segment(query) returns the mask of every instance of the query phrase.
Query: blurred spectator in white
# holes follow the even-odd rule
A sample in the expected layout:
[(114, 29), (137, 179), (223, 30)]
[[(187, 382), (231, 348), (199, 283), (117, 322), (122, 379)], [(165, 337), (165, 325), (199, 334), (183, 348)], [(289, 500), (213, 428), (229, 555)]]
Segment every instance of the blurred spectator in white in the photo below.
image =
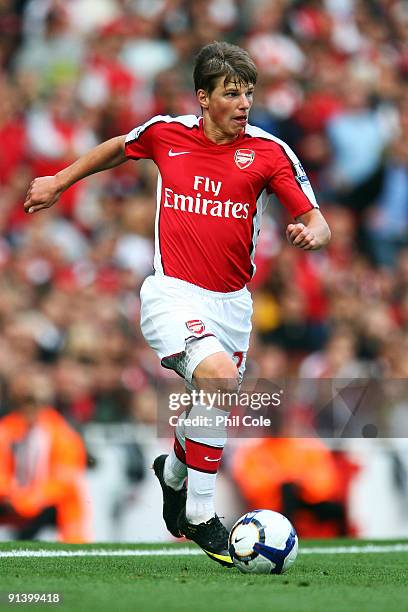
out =
[(150, 17), (145, 14), (147, 7), (152, 6), (151, 3), (140, 2), (136, 7), (138, 30), (135, 37), (129, 38), (125, 44), (121, 53), (121, 58), (124, 64), (136, 77), (145, 80), (151, 80), (161, 71), (169, 68), (175, 64), (177, 60), (177, 56), (175, 50), (168, 41), (160, 39), (159, 35), (159, 22), (155, 19)]
[(72, 30), (83, 34), (98, 28), (120, 15), (120, 6), (118, 0), (72, 0), (68, 3), (58, 0), (28, 0), (24, 12), (24, 31), (27, 37), (36, 36), (40, 36), (44, 31), (49, 13), (53, 10), (57, 11), (63, 8)]
[(377, 204), (371, 213), (367, 227), (369, 246), (377, 265), (394, 266), (398, 252), (403, 246), (408, 247), (408, 143), (405, 136), (393, 143), (385, 164), (384, 180)]
[(40, 83), (40, 88), (43, 92), (54, 86), (68, 81), (72, 82), (78, 74), (84, 50), (84, 40), (70, 25), (69, 17), (65, 7), (65, 3), (59, 2), (43, 2), (35, 0), (27, 6), (26, 13), (39, 11), (37, 17), (43, 12), (43, 27), (36, 30), (26, 37), (20, 50), (15, 59), (15, 67), (18, 71), (27, 73), (34, 74)]
[(341, 328), (334, 331), (329, 338), (325, 347), (322, 351), (312, 353), (304, 359), (299, 368), (299, 374), (300, 378), (310, 379), (323, 378), (357, 378), (364, 375), (364, 371), (357, 358), (357, 348), (354, 335), (351, 330)]
[[(31, 109), (27, 118), (27, 128), (28, 146), (33, 159), (33, 173), (38, 176), (53, 175), (97, 143), (90, 116), (85, 115), (75, 99), (75, 92), (71, 86), (60, 86), (54, 90), (47, 102)], [(67, 214), (71, 214), (77, 202), (77, 195), (81, 192), (81, 188), (74, 187), (62, 195), (62, 210)]]
[(114, 257), (118, 265), (126, 269), (130, 269), (141, 281), (153, 271), (152, 264), (154, 255), (152, 242), (150, 237), (153, 231), (154, 217), (154, 210), (151, 202), (148, 198), (137, 197), (125, 202), (120, 219), (121, 225), (121, 231), (117, 241), (114, 253)]
[(272, 3), (263, 0), (259, 2), (248, 2), (249, 18), (249, 36), (247, 40), (247, 48), (262, 73), (269, 76), (278, 76), (290, 74), (298, 74), (305, 68), (305, 58), (301, 50), (295, 41), (283, 33), (285, 2), (278, 0)]
[(327, 133), (332, 150), (333, 157), (330, 169), (330, 181), (333, 191), (345, 204), (359, 211), (370, 204), (379, 191), (381, 184), (381, 170), (382, 156), (386, 145), (392, 135), (386, 132), (378, 115), (369, 105), (369, 90), (364, 82), (349, 77), (343, 85), (343, 97), (344, 109), (331, 118), (327, 125)]

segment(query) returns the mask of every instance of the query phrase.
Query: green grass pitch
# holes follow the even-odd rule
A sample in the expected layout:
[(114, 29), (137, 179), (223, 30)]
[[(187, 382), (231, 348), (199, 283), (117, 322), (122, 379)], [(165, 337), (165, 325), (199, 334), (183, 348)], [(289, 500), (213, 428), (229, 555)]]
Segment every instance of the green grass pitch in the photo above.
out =
[[(342, 612), (347, 610), (362, 612), (390, 612), (408, 610), (408, 543), (391, 552), (325, 554), (317, 551), (316, 547), (365, 546), (367, 542), (344, 540), (333, 541), (303, 541), (297, 561), (289, 573), (279, 576), (252, 576), (240, 574), (236, 569), (225, 569), (211, 561), (203, 554), (191, 556), (178, 554), (179, 545), (91, 545), (69, 546), (46, 543), (0, 543), (0, 608), (58, 609), (72, 611), (207, 612), (239, 612), (246, 610), (253, 612), (272, 610), (280, 612)], [(62, 604), (7, 604), (7, 595), (11, 593), (61, 593), (63, 600)], [(13, 551), (44, 552), (105, 551), (122, 551), (121, 556), (82, 556), (49, 557), (5, 556)], [(159, 551), (164, 548), (175, 550), (175, 556), (152, 555), (132, 556), (129, 551)], [(375, 546), (385, 546), (386, 542), (375, 542)], [(396, 542), (387, 543), (395, 547)], [(312, 548), (312, 554), (306, 554)]]

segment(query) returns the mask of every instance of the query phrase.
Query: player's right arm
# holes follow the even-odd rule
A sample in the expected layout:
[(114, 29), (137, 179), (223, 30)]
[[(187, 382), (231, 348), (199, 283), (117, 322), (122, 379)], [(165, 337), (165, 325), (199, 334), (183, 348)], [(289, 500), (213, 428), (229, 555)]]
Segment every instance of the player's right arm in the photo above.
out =
[(76, 182), (92, 174), (115, 167), (126, 161), (128, 158), (125, 152), (125, 142), (126, 136), (118, 136), (102, 143), (89, 151), (72, 164), (67, 167), (53, 176), (47, 176), (35, 178), (31, 183), (27, 193), (24, 208), (25, 212), (33, 213), (52, 206), (56, 203), (63, 192)]

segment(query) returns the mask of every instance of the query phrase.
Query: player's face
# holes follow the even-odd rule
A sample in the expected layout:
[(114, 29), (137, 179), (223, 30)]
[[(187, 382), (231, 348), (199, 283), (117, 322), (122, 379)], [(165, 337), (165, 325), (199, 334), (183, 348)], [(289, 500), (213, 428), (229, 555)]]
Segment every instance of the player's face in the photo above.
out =
[(246, 84), (234, 82), (224, 83), (225, 78), (220, 76), (213, 91), (209, 94), (203, 90), (198, 90), (198, 99), (203, 109), (204, 119), (204, 130), (207, 136), (215, 142), (220, 143), (234, 140), (245, 128), (248, 121), (248, 114), (253, 102), (253, 96), (254, 86), (251, 84)]

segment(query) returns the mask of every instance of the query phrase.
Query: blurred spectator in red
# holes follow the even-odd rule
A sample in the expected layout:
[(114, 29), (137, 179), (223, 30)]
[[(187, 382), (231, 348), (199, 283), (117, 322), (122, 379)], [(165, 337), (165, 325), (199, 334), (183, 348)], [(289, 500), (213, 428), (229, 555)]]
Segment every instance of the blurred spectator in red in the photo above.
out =
[[(300, 257), (286, 245), (277, 206), (266, 209), (256, 257), (257, 273), (251, 285), (255, 304), (252, 371), (268, 378), (276, 375), (297, 376), (306, 369), (312, 374), (397, 372), (397, 350), (389, 348), (387, 335), (398, 337), (407, 326), (408, 258), (404, 251), (406, 228), (406, 146), (408, 133), (407, 88), (407, 20), (403, 2), (316, 0), (309, 2), (238, 0), (129, 2), (125, 0), (2, 0), (0, 11), (0, 134), (3, 144), (0, 154), (0, 375), (6, 386), (16, 369), (25, 369), (33, 363), (45, 364), (58, 389), (58, 408), (70, 419), (85, 423), (93, 419), (112, 421), (135, 416), (129, 396), (168, 373), (158, 367), (140, 338), (138, 287), (151, 269), (155, 207), (155, 165), (124, 165), (109, 173), (87, 179), (79, 189), (66, 192), (66, 204), (28, 222), (20, 204), (33, 174), (53, 172), (98, 140), (124, 133), (156, 112), (175, 114), (198, 112), (190, 93), (191, 66), (195, 50), (203, 43), (218, 38), (249, 45), (261, 68), (250, 121), (289, 141), (305, 163), (333, 231), (328, 251)], [(360, 214), (364, 205), (374, 205), (374, 214)], [(103, 341), (111, 335), (118, 352)]]
[(0, 79), (3, 68), (8, 68), (14, 52), (20, 41), (21, 27), (21, 16), (20, 12), (23, 4), (14, 0), (3, 0), (0, 4)]
[(0, 152), (0, 185), (4, 186), (10, 181), (12, 181), (20, 166), (23, 162), (27, 160), (27, 138), (26, 127), (17, 91), (4, 79), (0, 78), (0, 139), (1, 143)]
[[(75, 90), (70, 86), (65, 85), (55, 88), (46, 103), (31, 110), (27, 117), (28, 145), (32, 158), (33, 174), (40, 176), (53, 175), (97, 143), (90, 115), (84, 116), (75, 98)], [(74, 188), (66, 192), (61, 200), (61, 209), (66, 214), (72, 214), (80, 188)]]
[(195, 114), (199, 111), (195, 97), (191, 93), (191, 88), (188, 89), (184, 87), (180, 71), (173, 68), (159, 73), (156, 77), (154, 85), (154, 114), (161, 114), (174, 116), (178, 114)]
[(78, 96), (84, 106), (95, 114), (97, 119), (98, 136), (102, 140), (115, 136), (119, 133), (126, 133), (136, 124), (142, 121), (151, 111), (151, 95), (145, 82), (128, 68), (121, 59), (121, 53), (130, 33), (129, 25), (118, 20), (107, 24), (91, 38), (83, 66), (78, 89)]
[(297, 79), (302, 73), (306, 66), (306, 58), (296, 40), (285, 32), (286, 19), (285, 10), (285, 2), (279, 1), (272, 3), (263, 1), (258, 3), (248, 3), (247, 7), (252, 9), (248, 16), (247, 37), (245, 41), (245, 45), (259, 68), (261, 77), (262, 100), (269, 114), (279, 122), (288, 119), (300, 107), (303, 97), (303, 91)]

